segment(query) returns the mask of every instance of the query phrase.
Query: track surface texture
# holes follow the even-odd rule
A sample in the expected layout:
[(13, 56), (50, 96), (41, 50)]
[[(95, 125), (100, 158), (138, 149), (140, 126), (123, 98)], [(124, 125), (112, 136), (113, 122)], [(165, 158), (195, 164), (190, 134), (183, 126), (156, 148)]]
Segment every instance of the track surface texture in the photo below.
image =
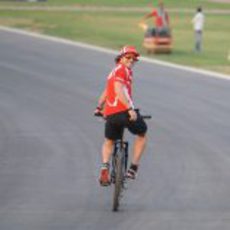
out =
[[(112, 188), (101, 188), (98, 183), (101, 144), (103, 140), (104, 124), (92, 115), (100, 92), (103, 88), (107, 75), (113, 66), (114, 55), (84, 48), (4, 31), (0, 31), (0, 207), (0, 230), (129, 230), (230, 230), (230, 224), (230, 118), (230, 81), (174, 68), (140, 61), (134, 68), (134, 99), (143, 112), (153, 115), (152, 120), (148, 121), (148, 146), (142, 159), (137, 180), (129, 183), (121, 204), (120, 212), (112, 213)], [(126, 137), (132, 144), (133, 138), (126, 132)]]

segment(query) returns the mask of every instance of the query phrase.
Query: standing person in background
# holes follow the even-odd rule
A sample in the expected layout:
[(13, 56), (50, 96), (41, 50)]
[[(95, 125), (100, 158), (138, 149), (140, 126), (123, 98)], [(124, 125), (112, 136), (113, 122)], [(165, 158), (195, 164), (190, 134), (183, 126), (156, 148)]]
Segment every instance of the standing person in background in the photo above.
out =
[(202, 36), (204, 24), (204, 20), (205, 18), (201, 7), (199, 7), (198, 6), (197, 11), (195, 15), (192, 20), (193, 26), (194, 26), (195, 38), (195, 46), (194, 48), (196, 52), (201, 52), (202, 48)]
[(167, 12), (164, 7), (163, 1), (159, 1), (158, 4), (158, 8), (154, 8), (149, 14), (145, 15), (141, 22), (142, 23), (143, 23), (148, 19), (152, 17), (154, 17), (155, 18), (154, 23), (154, 27), (156, 28), (151, 28), (151, 32), (153, 36), (155, 32), (157, 36), (158, 35), (162, 33), (169, 33), (169, 26), (170, 28), (169, 21), (169, 16)]

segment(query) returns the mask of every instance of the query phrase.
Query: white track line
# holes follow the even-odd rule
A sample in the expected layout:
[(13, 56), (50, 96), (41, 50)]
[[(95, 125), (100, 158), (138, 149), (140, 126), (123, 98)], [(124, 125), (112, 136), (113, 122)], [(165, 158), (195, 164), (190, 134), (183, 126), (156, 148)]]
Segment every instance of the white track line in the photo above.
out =
[[(110, 49), (100, 47), (80, 42), (71, 41), (66, 39), (59, 38), (46, 35), (39, 34), (18, 29), (1, 26), (0, 25), (0, 30), (6, 31), (9, 32), (16, 33), (41, 39), (47, 40), (59, 43), (80, 47), (110, 54), (112, 54), (116, 55), (117, 51)], [(145, 57), (142, 57), (141, 60), (150, 63), (157, 64), (163, 66), (169, 67), (186, 71), (202, 74), (211, 77), (213, 77), (228, 80), (230, 80), (230, 75), (229, 75), (218, 73), (211, 71), (204, 70), (191, 67), (174, 64)]]

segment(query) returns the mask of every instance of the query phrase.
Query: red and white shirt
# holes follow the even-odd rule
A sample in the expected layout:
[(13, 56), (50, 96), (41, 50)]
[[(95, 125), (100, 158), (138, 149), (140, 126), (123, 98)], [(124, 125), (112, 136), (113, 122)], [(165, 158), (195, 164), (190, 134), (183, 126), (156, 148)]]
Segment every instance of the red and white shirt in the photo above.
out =
[(132, 71), (124, 65), (122, 64), (118, 64), (112, 71), (109, 75), (107, 79), (106, 92), (106, 98), (104, 110), (104, 115), (106, 116), (125, 111), (128, 109), (126, 104), (125, 106), (122, 102), (121, 102), (116, 94), (115, 89), (115, 82), (119, 82), (123, 84), (124, 88), (124, 91), (128, 100), (129, 100), (129, 104), (133, 106), (132, 97)]
[(152, 16), (155, 17), (155, 26), (158, 28), (167, 27), (169, 23), (169, 18), (168, 14), (164, 9), (163, 11), (159, 9), (155, 8), (157, 9), (153, 9), (153, 11), (151, 13)]

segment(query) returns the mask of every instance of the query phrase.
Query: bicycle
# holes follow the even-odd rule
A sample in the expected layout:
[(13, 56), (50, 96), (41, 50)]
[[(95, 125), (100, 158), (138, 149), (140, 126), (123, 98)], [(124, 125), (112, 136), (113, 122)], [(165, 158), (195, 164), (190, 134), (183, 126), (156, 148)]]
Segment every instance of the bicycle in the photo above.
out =
[[(126, 180), (127, 179), (126, 174), (128, 163), (128, 156), (129, 158), (128, 149), (129, 145), (128, 141), (124, 141), (123, 136), (120, 140), (116, 140), (114, 144), (114, 148), (113, 150), (111, 162), (112, 162), (111, 175), (111, 183), (114, 184), (113, 197), (113, 202), (112, 209), (114, 212), (118, 211), (120, 203), (120, 199), (122, 198), (122, 193), (125, 188)], [(144, 119), (151, 119), (151, 115), (142, 115), (140, 116)], [(95, 114), (95, 116), (102, 116), (101, 112), (100, 114)]]

